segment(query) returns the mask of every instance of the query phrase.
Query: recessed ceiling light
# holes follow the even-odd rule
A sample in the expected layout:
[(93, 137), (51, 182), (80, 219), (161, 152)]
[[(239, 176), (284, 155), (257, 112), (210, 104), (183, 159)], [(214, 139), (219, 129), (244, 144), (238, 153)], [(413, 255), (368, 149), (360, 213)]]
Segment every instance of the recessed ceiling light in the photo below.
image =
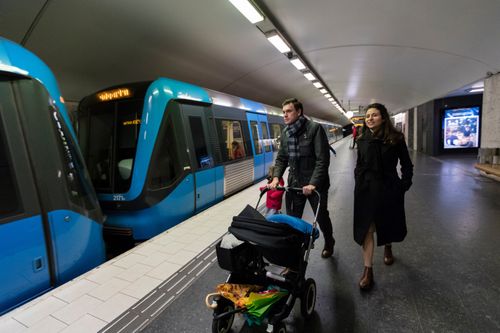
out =
[(294, 65), (296, 69), (301, 70), (305, 69), (306, 67), (302, 61), (297, 57), (293, 57), (295, 58), (290, 59), (290, 62)]
[(314, 75), (312, 73), (308, 72), (306, 73), (304, 73), (304, 75), (308, 80), (312, 81), (316, 79)]
[(287, 44), (285, 42), (280, 35), (277, 34), (277, 32), (272, 32), (266, 36), (269, 41), (270, 42), (282, 53), (290, 52), (291, 50)]

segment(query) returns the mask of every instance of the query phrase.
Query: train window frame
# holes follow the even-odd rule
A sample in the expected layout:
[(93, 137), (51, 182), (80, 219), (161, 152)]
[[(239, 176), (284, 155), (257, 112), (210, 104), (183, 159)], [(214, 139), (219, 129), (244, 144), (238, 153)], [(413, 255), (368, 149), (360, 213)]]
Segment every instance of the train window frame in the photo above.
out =
[[(223, 162), (234, 162), (243, 160), (249, 157), (248, 149), (245, 136), (244, 130), (244, 125), (240, 120), (221, 118), (217, 118), (216, 121), (217, 134)], [(243, 156), (236, 158), (232, 157), (232, 146), (233, 142), (237, 142), (239, 146), (243, 152)], [(239, 128), (238, 132), (235, 132), (235, 124)], [(235, 138), (234, 133), (239, 133), (239, 137)], [(229, 133), (231, 127), (233, 129), (233, 133)]]

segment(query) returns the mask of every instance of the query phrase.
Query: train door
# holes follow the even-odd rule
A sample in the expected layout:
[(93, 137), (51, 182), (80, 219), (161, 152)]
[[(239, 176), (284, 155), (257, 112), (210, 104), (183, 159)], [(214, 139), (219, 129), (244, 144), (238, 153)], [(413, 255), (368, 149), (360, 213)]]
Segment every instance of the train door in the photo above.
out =
[(259, 115), (259, 122), (261, 129), (263, 139), (264, 159), (265, 171), (265, 175), (269, 174), (268, 173), (269, 168), (273, 163), (272, 139), (270, 138), (269, 125), (267, 121), (267, 117), (263, 115)]
[(207, 107), (198, 105), (181, 104), (184, 123), (186, 129), (186, 133), (191, 166), (194, 176), (195, 211), (201, 211), (215, 201), (216, 197), (216, 172), (214, 160), (214, 153), (210, 144), (211, 140), (209, 134), (209, 111)]
[(41, 203), (36, 188), (29, 157), (26, 150), (19, 121), (17, 117), (18, 112), (13, 91), (7, 81), (0, 81), (0, 255), (0, 267), (2, 271), (0, 275), (0, 314), (12, 307), (51, 288), (54, 282), (54, 272), (50, 264), (51, 258), (48, 254), (47, 238), (49, 239), (46, 220), (46, 214), (42, 214)]
[(264, 135), (269, 139), (269, 132), (267, 126), (267, 121), (266, 116), (252, 113), (247, 113), (247, 116), (251, 138), (252, 147), (254, 155), (254, 180), (260, 179), (266, 176), (273, 159), (271, 146), (269, 140), (265, 140)]

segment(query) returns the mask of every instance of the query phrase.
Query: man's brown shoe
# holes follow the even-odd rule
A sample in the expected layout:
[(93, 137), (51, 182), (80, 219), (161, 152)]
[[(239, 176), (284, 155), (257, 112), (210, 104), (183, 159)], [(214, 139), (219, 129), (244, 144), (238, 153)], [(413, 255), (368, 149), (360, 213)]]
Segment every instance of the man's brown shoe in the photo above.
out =
[(332, 256), (334, 251), (334, 248), (332, 247), (328, 249), (326, 248), (324, 248), (321, 254), (321, 257), (324, 258), (328, 258)]
[(392, 246), (390, 245), (385, 245), (384, 248), (384, 263), (387, 265), (392, 265), (394, 262), (394, 258), (392, 252)]
[(321, 254), (321, 257), (324, 258), (328, 258), (332, 256), (333, 256), (334, 252), (335, 240), (334, 238), (331, 242), (327, 241), (326, 240), (325, 245)]

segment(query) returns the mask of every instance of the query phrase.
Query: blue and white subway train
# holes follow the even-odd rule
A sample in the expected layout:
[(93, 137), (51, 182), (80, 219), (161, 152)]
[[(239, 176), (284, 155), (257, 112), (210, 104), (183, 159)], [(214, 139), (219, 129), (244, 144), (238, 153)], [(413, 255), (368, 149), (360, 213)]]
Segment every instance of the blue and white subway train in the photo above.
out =
[(107, 217), (105, 223), (105, 233), (132, 237), (135, 241), (148, 239), (243, 188), (266, 176), (273, 161), (273, 155), (277, 148), (277, 140), (284, 126), (280, 109), (166, 78), (160, 78), (154, 81), (116, 86), (91, 95), (81, 100), (78, 111), (78, 131), (79, 141), (103, 210)]
[[(135, 240), (149, 239), (231, 194), (265, 177), (272, 164), (284, 123), (281, 109), (166, 78), (160, 78), (155, 81), (122, 85), (103, 90), (84, 98), (80, 103), (78, 110), (79, 141), (103, 210), (107, 217), (104, 232), (112, 235), (130, 236)], [(327, 131), (333, 128), (333, 124), (322, 122)]]
[(102, 214), (82, 157), (55, 79), (49, 68), (36, 56), (19, 45), (0, 37), (0, 269), (0, 314), (5, 312), (77, 276), (102, 263), (106, 257), (102, 233)]

